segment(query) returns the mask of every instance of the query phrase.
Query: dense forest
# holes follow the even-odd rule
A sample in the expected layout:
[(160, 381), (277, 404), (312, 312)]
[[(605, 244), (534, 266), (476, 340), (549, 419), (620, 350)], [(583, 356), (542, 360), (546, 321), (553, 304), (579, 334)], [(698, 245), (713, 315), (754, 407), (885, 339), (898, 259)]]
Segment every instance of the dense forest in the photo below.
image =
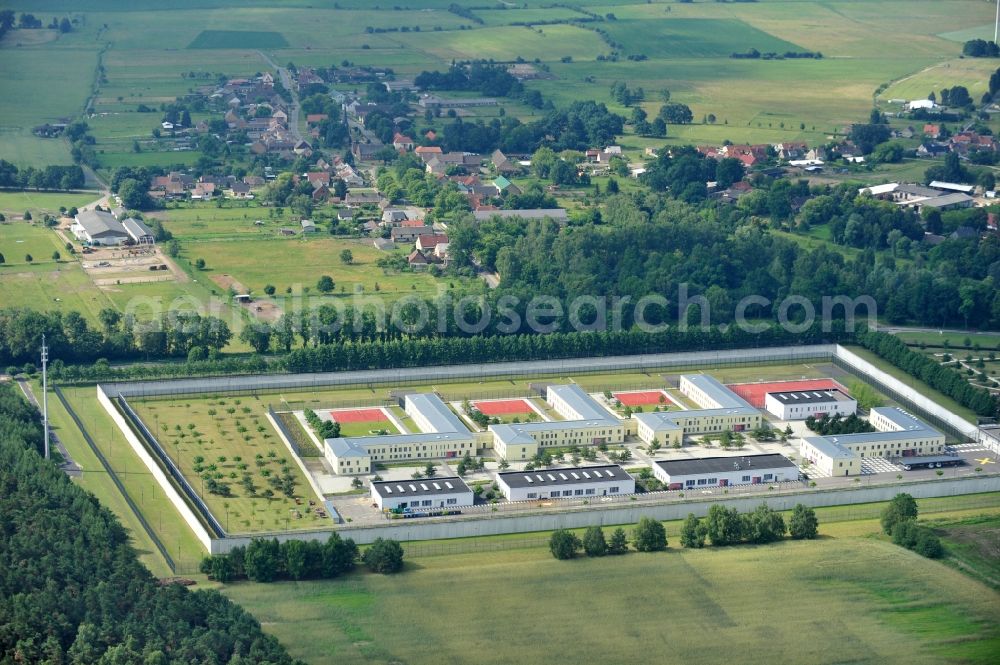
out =
[(162, 586), (138, 560), (126, 531), (113, 514), (38, 453), (43, 435), (38, 414), (23, 401), (11, 384), (0, 384), (0, 615), (0, 663), (63, 663), (109, 665), (192, 663), (227, 665), (271, 664), (282, 665), (294, 663), (275, 638), (265, 635), (253, 617), (216, 591), (191, 591), (174, 583)]

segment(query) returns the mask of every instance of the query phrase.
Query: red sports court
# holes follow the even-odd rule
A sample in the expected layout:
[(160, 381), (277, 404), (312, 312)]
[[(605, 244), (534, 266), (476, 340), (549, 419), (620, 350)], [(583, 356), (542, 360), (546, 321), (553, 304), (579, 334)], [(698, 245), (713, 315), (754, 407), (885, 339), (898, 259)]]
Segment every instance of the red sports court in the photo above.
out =
[(647, 391), (617, 392), (612, 394), (622, 405), (630, 407), (639, 406), (666, 404), (671, 404), (672, 402), (668, 395), (663, 390), (649, 390)]
[(534, 411), (528, 402), (523, 399), (511, 399), (507, 400), (500, 400), (478, 401), (472, 403), (474, 407), (487, 416), (493, 416), (512, 415), (533, 413)]
[(330, 415), (336, 423), (371, 422), (388, 421), (388, 419), (383, 411), (377, 408), (364, 408), (360, 409), (347, 409), (334, 411), (330, 411)]
[(728, 386), (731, 390), (757, 408), (763, 408), (766, 394), (775, 392), (809, 390), (820, 390), (834, 388), (838, 389), (847, 394), (848, 390), (838, 382), (832, 379), (813, 379), (809, 380), (797, 380), (740, 384), (729, 384)]

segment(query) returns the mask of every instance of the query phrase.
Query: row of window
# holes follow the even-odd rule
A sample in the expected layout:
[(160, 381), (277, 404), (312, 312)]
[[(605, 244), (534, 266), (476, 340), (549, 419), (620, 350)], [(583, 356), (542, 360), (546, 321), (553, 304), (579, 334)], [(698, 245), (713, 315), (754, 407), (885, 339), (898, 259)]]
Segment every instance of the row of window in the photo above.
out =
[[(585, 488), (587, 489), (563, 490), (554, 490), (549, 493), (547, 497), (545, 492), (530, 492), (526, 495), (528, 499), (546, 498), (558, 498), (577, 496), (595, 495), (597, 491), (593, 488)], [(608, 488), (608, 494), (620, 493), (620, 487), (616, 486)]]
[[(702, 478), (700, 479), (690, 479), (685, 481), (685, 486), (688, 487), (712, 485), (713, 486), (718, 484), (718, 478)], [(774, 474), (769, 473), (762, 476), (764, 483), (774, 479)], [(741, 483), (751, 483), (751, 475), (746, 475), (741, 477)]]
[[(412, 507), (429, 507), (433, 505), (433, 500), (414, 500), (408, 504)], [(447, 505), (457, 505), (457, 498), (449, 498), (445, 501)]]

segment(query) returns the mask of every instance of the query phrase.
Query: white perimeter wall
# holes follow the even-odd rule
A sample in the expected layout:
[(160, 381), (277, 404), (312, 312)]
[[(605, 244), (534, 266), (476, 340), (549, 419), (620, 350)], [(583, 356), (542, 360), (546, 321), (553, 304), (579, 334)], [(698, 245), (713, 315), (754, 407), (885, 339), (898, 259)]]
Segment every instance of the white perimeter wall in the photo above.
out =
[(119, 428), (135, 453), (149, 470), (182, 518), (192, 530), (198, 540), (210, 551), (217, 540), (213, 539), (189, 506), (180, 495), (178, 491), (129, 426), (124, 418), (114, 406), (111, 400), (101, 387), (97, 386), (97, 396), (99, 402)]

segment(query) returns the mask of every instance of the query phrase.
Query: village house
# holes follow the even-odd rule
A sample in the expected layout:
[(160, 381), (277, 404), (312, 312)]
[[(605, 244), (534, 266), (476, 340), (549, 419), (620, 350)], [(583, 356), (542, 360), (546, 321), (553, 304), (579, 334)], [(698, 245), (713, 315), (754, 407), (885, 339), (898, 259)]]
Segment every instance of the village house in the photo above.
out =
[(396, 150), (403, 151), (412, 151), (415, 146), (413, 139), (398, 132), (393, 136), (393, 146)]
[(432, 234), (422, 234), (417, 237), (415, 244), (416, 249), (423, 251), (433, 251), (438, 245), (443, 244), (447, 245), (449, 241), (447, 235), (430, 233)]
[(433, 227), (424, 225), (425, 226), (396, 226), (391, 228), (390, 235), (390, 239), (395, 243), (405, 244), (415, 242), (420, 236), (425, 235), (429, 236), (434, 235), (434, 231)]

